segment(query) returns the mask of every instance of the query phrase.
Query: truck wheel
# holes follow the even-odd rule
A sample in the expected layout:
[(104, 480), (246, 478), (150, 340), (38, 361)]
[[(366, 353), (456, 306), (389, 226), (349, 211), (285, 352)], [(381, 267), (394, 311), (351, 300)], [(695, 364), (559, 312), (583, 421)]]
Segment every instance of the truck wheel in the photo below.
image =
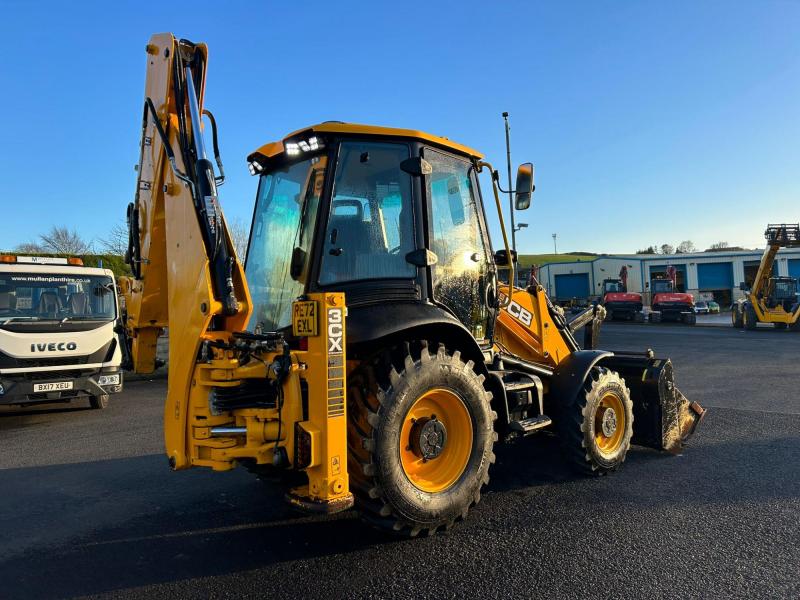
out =
[(662, 316), (660, 312), (651, 312), (649, 315), (649, 321), (652, 323), (661, 323), (662, 319), (661, 318)]
[(633, 428), (633, 406), (624, 381), (616, 372), (603, 368), (593, 368), (587, 376), (583, 388), (572, 402), (564, 405), (557, 426), (562, 447), (572, 467), (584, 474), (602, 475), (616, 469), (624, 462), (626, 454), (630, 447)]
[(751, 304), (747, 303), (744, 308), (743, 321), (743, 325), (745, 329), (750, 330), (755, 330), (757, 327), (758, 319), (754, 309)]
[(90, 396), (90, 405), (92, 409), (104, 409), (108, 407), (109, 401), (109, 394), (102, 394), (104, 395)]
[(695, 325), (696, 323), (697, 318), (696, 314), (692, 313), (685, 315), (685, 323), (689, 325)]
[(633, 317), (633, 321), (637, 323), (641, 323), (644, 322), (644, 314), (640, 311), (638, 311), (634, 313)]
[(412, 357), (410, 343), (388, 355), (363, 363), (350, 377), (348, 399), (348, 438), (351, 487), (362, 518), (374, 526), (412, 537), (421, 532), (433, 533), (439, 528), (450, 528), (456, 519), (465, 517), (470, 507), (479, 502), (481, 487), (489, 481), (488, 469), (495, 459), (492, 449), (497, 437), (493, 424), (497, 414), (489, 408), (492, 396), (483, 386), (484, 377), (473, 370), (473, 361), (462, 362), (459, 351), (449, 353), (442, 344), (434, 354), (430, 352), (426, 342), (416, 342), (413, 346), (420, 349), (418, 357)]

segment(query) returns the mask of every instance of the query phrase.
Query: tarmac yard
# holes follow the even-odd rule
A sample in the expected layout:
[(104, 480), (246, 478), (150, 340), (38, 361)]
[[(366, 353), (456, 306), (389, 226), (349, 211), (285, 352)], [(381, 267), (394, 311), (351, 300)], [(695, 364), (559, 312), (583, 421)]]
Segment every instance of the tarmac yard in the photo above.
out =
[(315, 597), (338, 598), (423, 597), (800, 597), (800, 367), (800, 333), (767, 330), (751, 332), (718, 327), (650, 326), (610, 323), (603, 326), (602, 346), (609, 349), (655, 349), (657, 356), (672, 356), (678, 384), (686, 396), (711, 409), (689, 448), (677, 458), (634, 447), (620, 472), (596, 480), (573, 476), (559, 458), (556, 440), (543, 434), (499, 450), (490, 485), (468, 519), (449, 532), (417, 540), (392, 540), (360, 523), (353, 512), (331, 517), (307, 517), (292, 512), (282, 500), (282, 489), (261, 484), (242, 469), (220, 474), (201, 469), (172, 473), (162, 452), (161, 409), (166, 387), (164, 380), (131, 382), (106, 411), (93, 411), (77, 405), (0, 409), (0, 598), (20, 598), (107, 595), (118, 597)]

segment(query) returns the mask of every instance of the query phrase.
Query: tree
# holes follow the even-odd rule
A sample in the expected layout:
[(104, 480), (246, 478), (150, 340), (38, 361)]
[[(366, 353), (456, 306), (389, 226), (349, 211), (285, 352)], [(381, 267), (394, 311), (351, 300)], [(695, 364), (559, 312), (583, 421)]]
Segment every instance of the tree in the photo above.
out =
[(668, 254), (672, 254), (674, 253), (674, 249), (672, 245), (668, 244), (662, 244), (661, 247), (661, 253), (666, 255)]
[(106, 238), (99, 238), (105, 253), (120, 256), (124, 256), (128, 248), (128, 229), (126, 223), (118, 223), (114, 225)]
[(640, 249), (636, 251), (636, 254), (657, 254), (658, 252), (656, 246), (652, 245), (644, 249)]
[(40, 254), (45, 252), (44, 248), (36, 242), (28, 242), (17, 245), (14, 251), (18, 253), (35, 254)]
[(39, 235), (43, 251), (56, 254), (69, 254), (73, 255), (88, 254), (92, 252), (92, 244), (85, 241), (81, 237), (74, 229), (70, 231), (67, 227), (53, 226), (48, 233)]
[(729, 248), (728, 242), (724, 241), (720, 241), (710, 245), (709, 250), (711, 251), (715, 251), (727, 249)]
[(228, 223), (228, 227), (238, 259), (242, 264), (245, 260), (249, 238), (249, 228), (242, 219), (237, 217), (233, 219)]
[(676, 253), (681, 254), (691, 253), (696, 251), (695, 245), (689, 240), (685, 240), (678, 245), (676, 249)]

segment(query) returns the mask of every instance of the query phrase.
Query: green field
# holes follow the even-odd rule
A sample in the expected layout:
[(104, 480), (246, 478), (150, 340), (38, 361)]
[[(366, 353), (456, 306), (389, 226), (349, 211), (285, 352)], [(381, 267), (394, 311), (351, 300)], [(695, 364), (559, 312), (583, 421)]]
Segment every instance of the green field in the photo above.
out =
[(582, 255), (565, 253), (563, 254), (537, 254), (533, 255), (523, 254), (519, 255), (519, 264), (522, 266), (527, 266), (535, 264), (540, 266), (544, 264), (558, 262), (590, 261), (596, 259), (598, 256), (588, 255)]

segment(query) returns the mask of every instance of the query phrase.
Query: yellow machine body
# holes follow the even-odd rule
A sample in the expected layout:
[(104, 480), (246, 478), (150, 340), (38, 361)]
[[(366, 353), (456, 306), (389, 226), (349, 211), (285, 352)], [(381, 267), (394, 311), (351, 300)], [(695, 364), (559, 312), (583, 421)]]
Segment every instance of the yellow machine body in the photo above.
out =
[[(123, 279), (125, 343), (130, 369), (148, 374), (158, 366), (157, 339), (166, 330), (169, 336), (169, 382), (164, 408), (165, 449), (172, 469), (204, 467), (223, 472), (241, 464), (254, 471), (304, 471), (308, 482), (289, 491), (288, 501), (301, 508), (325, 512), (344, 510), (355, 503), (350, 484), (378, 526), (412, 534), (449, 525), (475, 503), (494, 457), (491, 448), (501, 428), (524, 435), (552, 423), (542, 407), (579, 397), (592, 404), (601, 445), (591, 469), (612, 470), (622, 460), (631, 438), (631, 393), (613, 366), (637, 382), (631, 384), (654, 401), (642, 403), (642, 416), (653, 421), (643, 441), (661, 449), (677, 448), (703, 414), (699, 406), (689, 412), (686, 399), (673, 386), (670, 361), (594, 350), (593, 342), (581, 349), (570, 325), (537, 283), (524, 290), (496, 282), (497, 269), (507, 269), (509, 283), (514, 281), (514, 262), (505, 229), (495, 170), (472, 148), (421, 131), (330, 122), (298, 130), (282, 140), (266, 144), (248, 157), (252, 172), (287, 173), (303, 144), (311, 151), (308, 171), (287, 201), (306, 210), (308, 197), (330, 199), (333, 182), (329, 163), (339, 160), (313, 145), (325, 136), (346, 136), (434, 147), (454, 158), (476, 174), (489, 170), (506, 259), (486, 255), (486, 278), (492, 282), (475, 311), (492, 311), (493, 332), (467, 327), (450, 311), (430, 300), (353, 303), (352, 312), (381, 306), (408, 311), (392, 332), (368, 337), (395, 317), (391, 311), (356, 323), (362, 340), (348, 357), (346, 295), (340, 290), (304, 292), (291, 300), (291, 330), (263, 331), (253, 314), (259, 314), (215, 194), (224, 179), (213, 116), (202, 108), (208, 49), (167, 34), (156, 34), (147, 45), (146, 87), (136, 201), (128, 208), (131, 239), (128, 257), (134, 276)], [(418, 244), (404, 258), (421, 280), (438, 259), (433, 251)], [(285, 275), (308, 286), (308, 247), (295, 246)], [(399, 162), (400, 168), (424, 186), (432, 166), (420, 155)], [(202, 114), (211, 122), (218, 175), (205, 155)], [(533, 168), (518, 174), (518, 201), (530, 203)], [(366, 167), (361, 181), (379, 181), (366, 151), (357, 163)], [(603, 314), (601, 310), (577, 319), (598, 331)], [(369, 223), (379, 224), (386, 239), (384, 213), (375, 211)], [(249, 282), (256, 296), (269, 286), (266, 280)], [(435, 508), (443, 492), (461, 500)], [(463, 261), (475, 266), (481, 256), (470, 249)], [(663, 391), (669, 391), (670, 414), (661, 411)], [(586, 468), (588, 456), (578, 440), (578, 461)], [(481, 243), (490, 251), (487, 231), (480, 225)], [(500, 405), (504, 406), (503, 423), (495, 423)], [(299, 216), (296, 236), (300, 238), (304, 212)], [(595, 375), (591, 390), (583, 381)], [(341, 248), (316, 253), (327, 257)]]

